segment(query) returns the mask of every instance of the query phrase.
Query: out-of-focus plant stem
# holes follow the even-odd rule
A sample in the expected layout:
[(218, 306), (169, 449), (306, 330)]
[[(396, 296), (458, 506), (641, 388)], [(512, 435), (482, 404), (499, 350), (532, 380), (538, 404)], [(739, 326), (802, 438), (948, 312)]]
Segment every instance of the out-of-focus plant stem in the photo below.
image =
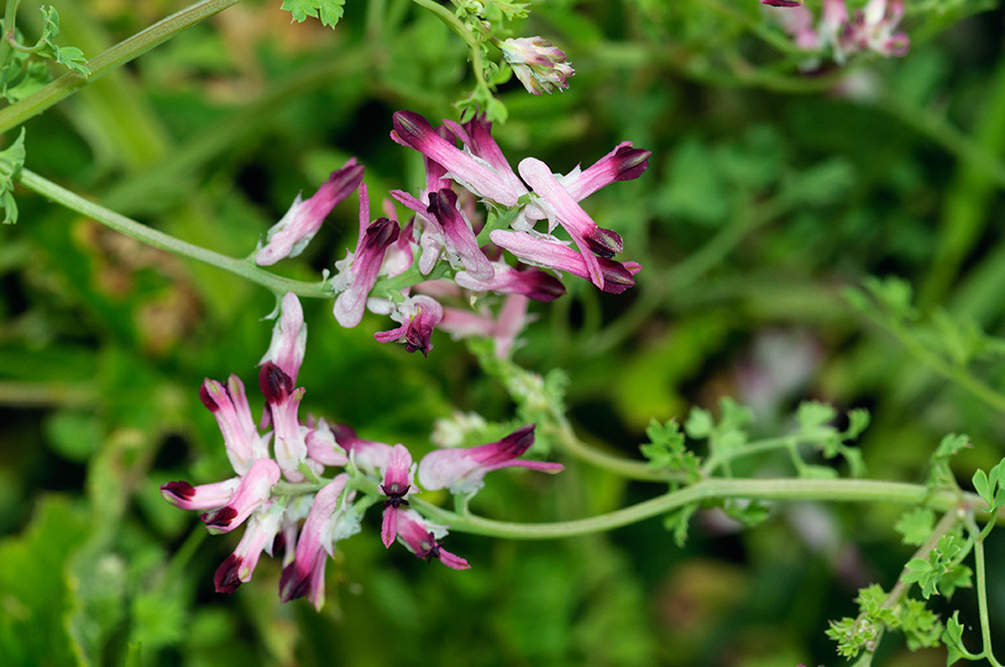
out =
[(54, 105), (91, 81), (95, 80), (164, 42), (179, 32), (235, 4), (241, 0), (202, 0), (148, 27), (88, 61), (87, 66), (92, 73), (87, 77), (75, 72), (65, 74), (35, 93), (0, 111), (0, 133), (5, 132)]

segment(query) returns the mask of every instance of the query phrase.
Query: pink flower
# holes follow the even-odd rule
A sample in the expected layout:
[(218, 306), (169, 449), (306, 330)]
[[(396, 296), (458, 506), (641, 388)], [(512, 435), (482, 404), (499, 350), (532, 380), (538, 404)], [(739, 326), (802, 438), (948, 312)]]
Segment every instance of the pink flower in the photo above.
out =
[(274, 504), (263, 512), (258, 512), (251, 517), (245, 532), (236, 549), (219, 567), (214, 576), (215, 589), (219, 593), (232, 593), (243, 583), (249, 582), (263, 550), (271, 556), (276, 537), (280, 530), (285, 508), (277, 504)]
[(420, 558), (427, 559), (436, 558), (451, 569), (467, 569), (471, 567), (465, 559), (443, 549), (438, 540), (442, 539), (448, 532), (445, 527), (429, 523), (414, 510), (408, 509), (397, 513), (396, 535), (398, 540), (410, 551)]
[(394, 114), (394, 130), (390, 137), (399, 144), (414, 148), (446, 169), (450, 178), (459, 183), (479, 197), (495, 202), (504, 206), (514, 206), (521, 195), (525, 193), (525, 189), (518, 189), (487, 162), (461, 150), (435, 132), (430, 124), (421, 115), (406, 111), (399, 111)]
[[(255, 461), (245, 475), (241, 477), (239, 485), (223, 507), (203, 513), (200, 517), (211, 534), (229, 532), (241, 524), (257, 509), (269, 500), (273, 489), (279, 481), (281, 474), (279, 466), (273, 460), (263, 458)], [(165, 498), (171, 501), (168, 495), (164, 494)], [(166, 490), (162, 486), (162, 493)]]
[(294, 561), (284, 569), (280, 581), (281, 600), (285, 602), (307, 595), (317, 610), (325, 604), (324, 575), (327, 557), (334, 555), (334, 543), (360, 531), (359, 517), (353, 510), (351, 502), (356, 492), (350, 491), (343, 496), (349, 476), (343, 473), (319, 490), (314, 499), (296, 544)]
[(394, 341), (405, 343), (407, 352), (421, 351), (425, 357), (433, 347), (430, 339), (435, 326), (442, 319), (443, 309), (437, 301), (427, 296), (419, 295), (405, 299), (391, 316), (402, 323), (399, 327), (386, 331), (373, 334), (376, 341), (384, 343)]
[(354, 253), (348, 253), (346, 259), (336, 263), (339, 272), (332, 284), (336, 291), (340, 292), (335, 302), (333, 310), (336, 319), (343, 327), (352, 328), (360, 323), (366, 308), (367, 297), (375, 284), (387, 249), (397, 240), (400, 230), (398, 223), (385, 218), (379, 218), (361, 231), (361, 235)]
[(394, 542), (396, 535), (399, 508), (409, 504), (406, 498), (412, 488), (413, 465), (410, 453), (402, 444), (397, 444), (393, 448), (384, 472), (381, 490), (388, 498), (385, 502), (382, 520), (382, 541), (387, 549)]
[(331, 428), (324, 419), (320, 419), (314, 427), (309, 429), (305, 437), (308, 458), (325, 466), (332, 466), (343, 467), (349, 462), (345, 451), (337, 442)]
[(456, 284), (466, 289), (478, 292), (492, 292), (498, 294), (521, 294), (538, 301), (547, 302), (558, 298), (566, 293), (564, 285), (551, 274), (537, 270), (517, 270), (501, 261), (493, 262), (494, 273), (492, 277), (486, 280), (479, 280), (464, 270), (455, 275)]
[(162, 497), (171, 504), (183, 510), (208, 510), (222, 507), (226, 505), (240, 485), (242, 477), (235, 477), (223, 481), (195, 486), (183, 481), (174, 481), (166, 483), (161, 486)]
[(243, 383), (236, 375), (230, 375), (227, 388), (215, 380), (206, 379), (200, 389), (200, 397), (205, 406), (214, 414), (223, 436), (227, 454), (233, 468), (240, 475), (244, 475), (255, 460), (268, 457), (268, 436), (263, 437), (259, 435), (252, 418)]
[[(585, 255), (557, 242), (535, 237), (529, 233), (494, 230), (489, 235), (491, 240), (500, 247), (510, 251), (525, 263), (571, 273), (583, 278), (590, 278), (589, 267)], [(611, 293), (620, 293), (634, 285), (634, 276), (641, 268), (640, 264), (633, 262), (620, 263), (610, 259), (593, 257), (591, 253), (585, 253), (596, 262), (597, 269), (603, 278), (601, 282), (603, 291)]]
[(361, 439), (351, 427), (343, 424), (335, 424), (331, 428), (337, 442), (348, 454), (351, 460), (365, 475), (375, 475), (387, 466), (393, 448), (389, 444)]
[(474, 232), (470, 224), (457, 208), (457, 194), (448, 188), (429, 194), (428, 212), (436, 220), (443, 232), (444, 244), (450, 255), (458, 257), (456, 263), (476, 279), (486, 280), (492, 277), (493, 269), (488, 259), (479, 249)]
[(272, 338), (268, 350), (260, 361), (259, 366), (271, 361), (286, 373), (294, 384), (304, 357), (306, 346), (307, 330), (304, 320), (302, 308), (298, 298), (293, 292), (287, 292), (282, 299), (280, 309), (280, 315), (277, 319), (273, 329)]
[(309, 200), (303, 202), (299, 193), (290, 208), (281, 220), (268, 231), (266, 245), (258, 250), (255, 261), (260, 266), (271, 265), (286, 257), (294, 257), (300, 254), (320, 228), (325, 218), (336, 205), (346, 199), (361, 183), (364, 167), (356, 164), (356, 158), (351, 158), (342, 169), (332, 172), (328, 179)]
[(293, 379), (273, 362), (267, 361), (262, 367), (259, 374), (259, 386), (266, 399), (274, 431), (274, 448), (275, 458), (287, 479), (292, 482), (299, 482), (305, 479), (299, 465), (307, 460), (306, 434), (300, 425), (298, 417), (299, 405), (305, 393), (305, 388), (294, 389)]
[(551, 92), (555, 88), (562, 90), (568, 88), (567, 79), (574, 75), (574, 70), (566, 61), (565, 53), (540, 36), (526, 38), (507, 39), (499, 43), (504, 58), (510, 65), (514, 73), (528, 91), (538, 96), (543, 92)]
[(417, 476), (420, 484), (426, 490), (448, 489), (453, 494), (472, 494), (483, 486), (483, 478), (488, 472), (507, 467), (521, 467), (553, 473), (565, 469), (561, 464), (518, 459), (534, 442), (534, 425), (529, 425), (514, 432), (497, 442), (466, 449), (445, 449), (435, 450), (425, 455), (419, 463)]

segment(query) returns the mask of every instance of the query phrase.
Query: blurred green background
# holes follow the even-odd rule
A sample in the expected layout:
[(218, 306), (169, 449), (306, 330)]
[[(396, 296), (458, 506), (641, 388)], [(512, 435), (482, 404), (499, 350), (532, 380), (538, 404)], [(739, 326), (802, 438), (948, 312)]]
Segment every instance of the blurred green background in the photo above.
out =
[[(0, 230), (0, 663), (7, 665), (560, 665), (779, 666), (838, 664), (826, 621), (854, 614), (856, 589), (874, 581), (889, 589), (911, 552), (891, 529), (902, 507), (806, 504), (776, 506), (771, 521), (745, 532), (716, 510), (697, 514), (683, 550), (656, 519), (604, 535), (535, 544), (452, 534), (448, 547), (473, 565), (458, 573), (381, 546), (373, 516), (328, 569), (329, 605), (319, 614), (305, 602), (278, 603), (279, 564), (265, 557), (251, 582), (229, 597), (213, 593), (212, 573), (238, 542), (235, 534), (200, 541), (198, 518), (162, 502), (157, 486), (171, 479), (212, 482), (230, 474), (216, 424), (197, 396), (201, 381), (235, 373), (251, 386), (271, 331), (272, 295), (225, 273), (148, 248), (19, 189), (20, 222)], [(624, 257), (644, 264), (634, 289), (615, 297), (569, 277), (567, 297), (543, 306), (514, 358), (529, 369), (568, 371), (570, 417), (583, 440), (635, 458), (649, 419), (684, 418), (692, 405), (714, 409), (726, 394), (754, 409), (754, 435), (784, 433), (797, 402), (810, 398), (874, 413), (861, 445), (871, 478), (924, 482), (929, 455), (946, 432), (967, 432), (976, 446), (956, 460), (962, 480), (1005, 454), (1002, 413), (932, 370), (877, 321), (849, 305), (842, 292), (872, 276), (898, 276), (914, 287), (916, 311), (904, 311), (903, 328), (924, 350), (953, 359), (993, 388), (1005, 387), (1001, 348), (990, 338), (1005, 328), (1005, 250), (1002, 191), (1005, 180), (1005, 66), (1001, 10), (982, 3), (914, 2), (902, 26), (913, 36), (908, 56), (800, 72), (798, 54), (776, 49), (757, 35), (777, 29), (757, 1), (546, 0), (515, 33), (546, 36), (566, 52), (577, 72), (565, 93), (531, 97), (513, 80), (500, 88), (511, 117), (493, 133), (513, 164), (532, 154), (561, 172), (595, 161), (623, 139), (654, 152), (643, 178), (606, 188), (583, 203), (594, 219), (624, 236)], [(245, 257), (301, 190), (308, 194), (351, 155), (366, 165), (371, 197), (422, 184), (421, 156), (388, 140), (393, 111), (411, 109), (431, 119), (456, 118), (450, 104), (472, 85), (464, 44), (432, 15), (403, 0), (350, 0), (335, 31), (312, 21), (294, 25), (276, 1), (247, 0), (182, 34), (27, 123), (27, 167), (135, 219), (225, 254)], [(353, 331), (338, 328), (325, 301), (304, 302), (310, 336), (301, 378), (309, 411), (353, 425), (363, 437), (427, 448), (434, 421), (460, 409), (508, 420), (514, 407), (499, 383), (483, 374), (464, 345), (438, 333), (428, 360), (371, 339), (387, 322), (371, 314)], [(567, 472), (553, 479), (497, 472), (475, 502), (476, 511), (502, 520), (545, 521), (594, 515), (658, 494), (666, 487), (627, 482), (566, 459)], [(184, 5), (174, 0), (55, 1), (63, 29), (59, 40), (93, 55)], [(356, 242), (355, 205), (339, 206), (304, 255), (276, 268), (285, 275), (312, 280)], [(988, 544), (992, 619), (1005, 630), (1005, 542), (994, 534)], [(878, 664), (942, 665), (943, 651), (910, 653), (894, 634), (884, 639)], [(783, 462), (767, 458), (742, 471), (751, 475), (791, 475)], [(975, 624), (973, 591), (963, 590), (953, 600)], [(25, 1), (20, 24), (30, 36), (37, 8)]]

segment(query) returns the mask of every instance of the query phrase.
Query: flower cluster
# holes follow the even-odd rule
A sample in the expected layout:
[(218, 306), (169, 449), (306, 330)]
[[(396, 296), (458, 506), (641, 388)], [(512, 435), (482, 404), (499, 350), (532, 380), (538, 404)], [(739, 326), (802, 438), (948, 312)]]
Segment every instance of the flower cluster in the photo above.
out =
[[(261, 266), (301, 251), (332, 207), (355, 191), (359, 192), (359, 226), (356, 247), (335, 263), (335, 273), (328, 283), (335, 297), (333, 314), (343, 327), (356, 327), (367, 310), (392, 317), (397, 326), (374, 335), (379, 342), (403, 342), (409, 352), (432, 350), (431, 333), (438, 328), (456, 336), (485, 335), (496, 338), (498, 354), (506, 355), (527, 318), (527, 300), (551, 301), (566, 291), (556, 272), (566, 272), (587, 279), (604, 292), (619, 293), (634, 285), (634, 276), (642, 267), (636, 262), (615, 259), (624, 247), (619, 233), (599, 226), (578, 203), (607, 184), (639, 177), (647, 169), (650, 153), (624, 141), (590, 167), (557, 175), (541, 160), (526, 157), (514, 171), (491, 135), (491, 125), (482, 116), (463, 124), (447, 121), (436, 129), (419, 114), (403, 111), (394, 114), (392, 140), (419, 151), (425, 157), (425, 186), (417, 195), (395, 189), (390, 195), (412, 214), (406, 223), (399, 222), (393, 203), (384, 202), (383, 215), (371, 220), (369, 195), (362, 180), (363, 170), (353, 158), (305, 203), (298, 198), (289, 212), (268, 234), (266, 243), (259, 248), (255, 259)], [(505, 298), (497, 316), (484, 309), (472, 312), (470, 305), (489, 293)], [(554, 235), (560, 227), (570, 237), (565, 241)], [(516, 258), (516, 265), (505, 261), (504, 250)]]
[(513, 38), (504, 40), (498, 43), (504, 58), (511, 67), (514, 73), (528, 91), (536, 95), (556, 89), (563, 90), (568, 88), (567, 79), (574, 74), (574, 69), (567, 63), (565, 53), (540, 36), (526, 38)]
[(829, 50), (835, 63), (842, 64), (853, 54), (870, 51), (885, 57), (906, 55), (911, 42), (905, 32), (894, 32), (905, 12), (905, 0), (869, 0), (863, 8), (850, 13), (844, 0), (824, 0), (820, 21), (814, 30), (814, 16), (805, 6), (785, 0), (761, 0), (766, 4), (782, 9), (775, 10), (784, 28), (793, 38), (797, 47), (806, 51), (823, 52)]
[(232, 374), (226, 385), (207, 378), (199, 394), (218, 422), (235, 476), (224, 481), (195, 486), (183, 481), (168, 482), (160, 487), (164, 499), (182, 509), (198, 510), (209, 533), (217, 534), (248, 526), (236, 549), (215, 572), (215, 590), (228, 594), (250, 580), (262, 553), (285, 547), (279, 593), (285, 602), (306, 595), (318, 609), (323, 605), (325, 564), (339, 542), (359, 532), (366, 507), (383, 503), (381, 535), (385, 548), (397, 541), (421, 559), (437, 559), (453, 569), (469, 568), (466, 560), (442, 548), (447, 528), (433, 523), (409, 505), (408, 497), (420, 490), (444, 490), (468, 497), (482, 487), (484, 475), (493, 470), (515, 466), (550, 472), (563, 470), (560, 464), (520, 459), (534, 441), (534, 425), (524, 427), (496, 442), (468, 449), (433, 450), (415, 464), (406, 446), (363, 440), (350, 427), (298, 415), (305, 389), (295, 385), (304, 356), (307, 336), (301, 306), (295, 294), (287, 293), (282, 302), (269, 349), (260, 363), (259, 385), (266, 402), (260, 429), (272, 429), (262, 434), (253, 419), (242, 381)]

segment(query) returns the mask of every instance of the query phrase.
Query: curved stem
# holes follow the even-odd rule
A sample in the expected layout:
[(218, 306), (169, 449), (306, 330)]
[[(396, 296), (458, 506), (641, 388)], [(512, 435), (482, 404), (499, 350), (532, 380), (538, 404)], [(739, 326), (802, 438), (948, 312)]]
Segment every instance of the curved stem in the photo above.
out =
[(16, 15), (20, 0), (6, 0), (3, 22), (3, 38), (0, 42), (0, 66), (4, 66), (15, 41), (15, 35)]
[(431, 0), (411, 0), (416, 4), (434, 13), (449, 27), (468, 44), (471, 52), (472, 65), (478, 86), (488, 88), (488, 85), (484, 78), (484, 68), (481, 53), (481, 46), (477, 39), (456, 15), (443, 6)]
[[(961, 496), (947, 490), (932, 494), (925, 485), (881, 481), (845, 479), (829, 480), (784, 478), (780, 479), (709, 479), (640, 503), (605, 514), (576, 520), (548, 523), (518, 523), (493, 520), (473, 515), (462, 516), (419, 499), (410, 500), (420, 511), (431, 519), (449, 525), (454, 531), (504, 538), (533, 540), (577, 536), (615, 529), (664, 514), (674, 509), (707, 500), (730, 498), (743, 498), (763, 500), (825, 500), (835, 502), (887, 502), (906, 505), (925, 506), (940, 511), (948, 511), (961, 503)], [(983, 507), (984, 503), (976, 494), (964, 493), (962, 500), (968, 506)]]
[(236, 259), (181, 240), (133, 220), (86, 199), (27, 169), (23, 169), (16, 179), (23, 186), (64, 206), (145, 244), (205, 263), (263, 286), (277, 294), (293, 292), (302, 297), (317, 298), (330, 298), (334, 295), (325, 284), (300, 281), (280, 277), (262, 269), (245, 259)]
[[(91, 73), (88, 77), (75, 72), (68, 72), (33, 94), (0, 111), (0, 133), (5, 132), (54, 105), (91, 81), (95, 80), (164, 42), (175, 34), (235, 4), (241, 0), (201, 0), (137, 33), (88, 61), (87, 66)], [(10, 1), (6, 7), (9, 15), (12, 4), (16, 9), (17, 2)], [(0, 46), (0, 54), (6, 55), (5, 41)]]

